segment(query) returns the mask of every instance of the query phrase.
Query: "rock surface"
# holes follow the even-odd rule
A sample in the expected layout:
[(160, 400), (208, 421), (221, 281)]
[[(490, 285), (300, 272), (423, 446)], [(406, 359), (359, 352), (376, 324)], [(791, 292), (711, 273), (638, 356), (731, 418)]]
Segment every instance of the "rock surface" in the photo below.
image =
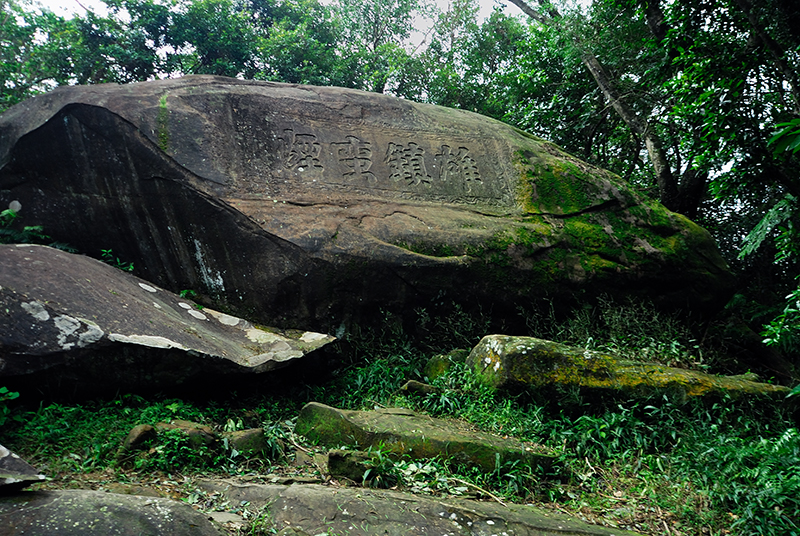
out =
[(200, 481), (199, 486), (207, 491), (223, 493), (232, 505), (248, 500), (252, 507), (267, 507), (272, 520), (276, 527), (290, 526), (310, 534), (347, 534), (353, 536), (381, 534), (391, 536), (426, 535), (463, 535), (486, 536), (494, 535), (535, 536), (635, 536), (633, 532), (592, 525), (564, 515), (526, 506), (511, 504), (505, 507), (500, 504), (456, 499), (438, 499), (392, 491), (357, 488), (334, 488), (316, 485), (270, 485), (227, 483)]
[(27, 245), (0, 245), (0, 378), (18, 377), (48, 370), (65, 382), (78, 378), (89, 389), (85, 382), (93, 380), (104, 388), (142, 386), (157, 388), (184, 383), (202, 374), (219, 376), (262, 373), (282, 367), (334, 340), (331, 336), (310, 332), (279, 332), (257, 327), (242, 319), (206, 308), (200, 309), (192, 302), (96, 260), (43, 246)]
[(6, 493), (24, 488), (34, 483), (40, 482), (45, 480), (44, 475), (40, 474), (36, 469), (17, 455), (0, 444), (0, 493)]
[(682, 402), (689, 398), (715, 395), (746, 396), (763, 396), (783, 399), (789, 392), (788, 388), (754, 381), (742, 376), (724, 377), (652, 363), (638, 363), (622, 360), (615, 356), (535, 338), (498, 335), (490, 335), (483, 338), (470, 354), (466, 362), (488, 384), (497, 388), (520, 386), (542, 387), (551, 386), (576, 387), (648, 397), (667, 395), (674, 401)]
[(618, 177), (573, 158), (550, 143), (476, 114), (352, 90), (196, 76), (136, 84), (63, 87), (16, 105), (0, 116), (0, 203), (21, 202), (20, 224), (41, 225), (56, 239), (96, 256), (106, 248), (135, 265), (139, 275), (167, 289), (202, 289), (251, 319), (328, 331), (353, 322), (378, 323), (382, 312), (407, 313), (436, 301), (490, 307), (496, 315), (552, 297), (564, 303), (577, 292), (643, 295), (668, 306), (701, 309), (722, 300), (732, 278), (710, 235), (695, 224), (632, 192)]
[(7, 497), (0, 497), (0, 535), (5, 536), (51, 536), (55, 534), (68, 536), (223, 536), (221, 532), (205, 516), (184, 503), (167, 499), (82, 490), (25, 492)]
[(502, 465), (518, 460), (527, 465), (551, 466), (555, 455), (544, 448), (534, 444), (527, 444), (514, 439), (497, 437), (467, 429), (453, 422), (421, 415), (402, 408), (391, 408), (373, 411), (359, 411), (343, 410), (313, 402), (306, 405), (301, 411), (296, 424), (295, 432), (311, 440), (327, 446), (338, 446), (347, 445), (364, 450), (370, 448), (379, 449), (384, 453), (407, 456), (413, 459), (427, 459), (438, 458), (461, 464), (473, 465), (487, 471), (495, 471), (498, 458)]

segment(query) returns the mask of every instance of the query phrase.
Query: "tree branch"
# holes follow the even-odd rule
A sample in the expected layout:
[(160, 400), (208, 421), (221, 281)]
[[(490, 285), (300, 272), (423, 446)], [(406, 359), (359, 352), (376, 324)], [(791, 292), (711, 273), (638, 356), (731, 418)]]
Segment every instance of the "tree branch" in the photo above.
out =
[(796, 70), (786, 62), (786, 55), (782, 48), (765, 30), (760, 23), (757, 17), (752, 11), (750, 2), (747, 0), (735, 0), (736, 4), (744, 14), (754, 31), (759, 40), (763, 43), (765, 47), (774, 60), (776, 65), (790, 86), (790, 91), (794, 105), (794, 113), (800, 116), (800, 82)]
[(548, 24), (552, 22), (552, 18), (541, 13), (532, 7), (526, 2), (523, 0), (507, 0), (516, 6), (524, 13), (533, 19), (543, 24)]

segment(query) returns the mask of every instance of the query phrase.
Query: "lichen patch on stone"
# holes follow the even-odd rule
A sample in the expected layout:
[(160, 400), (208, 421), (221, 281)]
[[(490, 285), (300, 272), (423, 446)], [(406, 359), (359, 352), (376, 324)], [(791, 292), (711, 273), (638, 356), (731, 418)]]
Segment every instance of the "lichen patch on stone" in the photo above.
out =
[(184, 350), (188, 350), (190, 349), (167, 338), (159, 336), (139, 335), (127, 335), (116, 333), (109, 334), (109, 339), (113, 341), (146, 346), (154, 348), (164, 348), (162, 349), (176, 348)]
[(19, 304), (23, 309), (37, 320), (41, 321), (45, 321), (49, 320), (50, 316), (47, 310), (45, 309), (44, 304), (34, 300), (34, 301)]
[(138, 282), (139, 286), (143, 289), (149, 292), (153, 293), (157, 292), (157, 289), (151, 286), (141, 282)]

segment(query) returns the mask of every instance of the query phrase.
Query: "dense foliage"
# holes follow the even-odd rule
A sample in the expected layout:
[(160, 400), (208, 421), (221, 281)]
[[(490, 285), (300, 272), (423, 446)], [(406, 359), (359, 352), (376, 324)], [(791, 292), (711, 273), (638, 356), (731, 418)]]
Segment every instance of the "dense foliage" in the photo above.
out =
[[(800, 517), (800, 437), (789, 406), (755, 400), (722, 399), (675, 404), (666, 399), (597, 398), (574, 390), (497, 392), (486, 387), (459, 361), (432, 382), (441, 390), (426, 395), (398, 390), (407, 379), (425, 380), (425, 362), (437, 352), (433, 341), (445, 340), (438, 349), (450, 349), (452, 344), (475, 345), (487, 322), (457, 312), (428, 325), (427, 350), (414, 347), (398, 324), (387, 318), (387, 331), (354, 335), (348, 342), (356, 351), (351, 366), (343, 366), (325, 384), (292, 384), (267, 396), (257, 390), (215, 394), (213, 401), (123, 395), (113, 400), (18, 405), (29, 393), (23, 393), (12, 408), (4, 408), (0, 388), (0, 413), (11, 417), (0, 429), (5, 443), (51, 476), (49, 487), (111, 486), (115, 483), (142, 483), (158, 487), (201, 507), (217, 508), (182, 477), (193, 475), (292, 475), (305, 470), (317, 475), (315, 467), (300, 468), (289, 465), (295, 451), (319, 452), (318, 448), (293, 433), (293, 423), (304, 402), (315, 401), (349, 409), (372, 409), (378, 405), (407, 407), (439, 417), (463, 419), (483, 430), (545, 445), (558, 451), (558, 464), (546, 470), (509, 464), (487, 473), (436, 459), (425, 462), (393, 458), (374, 450), (370, 476), (372, 485), (391, 485), (418, 493), (457, 496), (475, 492), (487, 499), (528, 502), (648, 534), (733, 534), (772, 536), (797, 534)], [(649, 304), (607, 304), (593, 311), (579, 310), (561, 323), (550, 322), (548, 336), (567, 342), (593, 341), (597, 346), (622, 348), (631, 355), (675, 364), (672, 348), (652, 348), (651, 335), (678, 343), (685, 335), (678, 317), (654, 313)], [(120, 463), (115, 454), (129, 430), (139, 424), (152, 424), (179, 418), (208, 425), (219, 431), (259, 426), (267, 430), (270, 452), (264, 457), (244, 456), (225, 445), (197, 448), (179, 433), (160, 433), (132, 463)], [(274, 534), (270, 526), (257, 533), (252, 525), (241, 534)], [(534, 319), (530, 327), (538, 335), (544, 324)]]

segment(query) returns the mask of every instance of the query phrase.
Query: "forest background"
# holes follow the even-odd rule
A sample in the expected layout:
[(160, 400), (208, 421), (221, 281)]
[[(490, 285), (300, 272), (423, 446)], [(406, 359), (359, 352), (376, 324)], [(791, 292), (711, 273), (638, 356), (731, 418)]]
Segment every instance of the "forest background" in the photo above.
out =
[[(619, 174), (634, 187), (708, 228), (713, 233), (739, 281), (727, 315), (745, 323), (796, 363), (800, 338), (798, 203), (800, 196), (800, 5), (793, 0), (599, 0), (577, 4), (509, 0), (508, 7), (498, 1), (489, 17), (480, 17), (477, 0), (454, 0), (443, 7), (432, 0), (135, 0), (97, 0), (105, 7), (61, 15), (27, 0), (0, 0), (0, 112), (31, 96), (65, 84), (125, 83), (192, 74), (215, 74), (239, 78), (349, 87), (478, 112), (558, 143), (572, 154)], [(506, 15), (509, 5), (520, 15)]]

